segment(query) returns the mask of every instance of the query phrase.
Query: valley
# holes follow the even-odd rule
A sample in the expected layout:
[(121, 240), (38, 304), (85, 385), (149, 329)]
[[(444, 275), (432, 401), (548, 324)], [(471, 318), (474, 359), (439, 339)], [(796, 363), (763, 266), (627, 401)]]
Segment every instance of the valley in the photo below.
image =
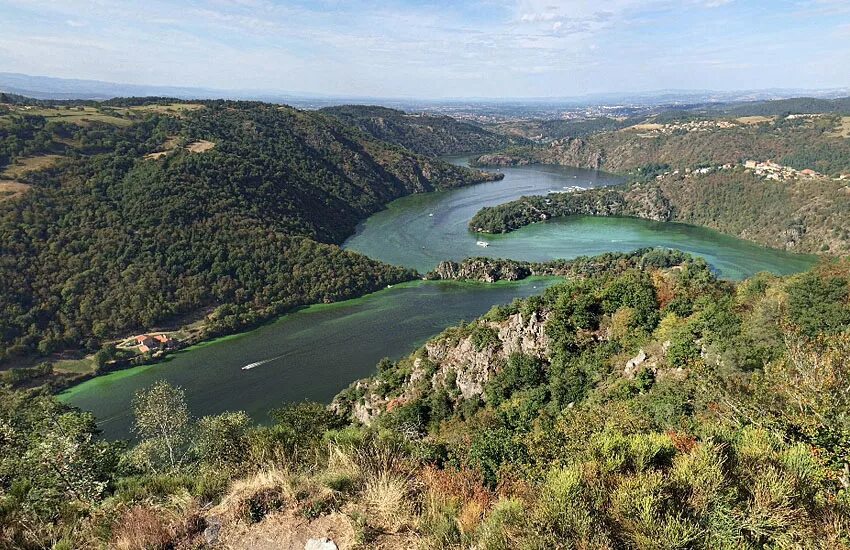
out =
[[(193, 414), (216, 414), (229, 410), (244, 410), (260, 423), (268, 421), (267, 411), (283, 402), (307, 399), (327, 402), (353, 380), (368, 375), (383, 356), (397, 358), (451, 324), (479, 317), (492, 306), (538, 293), (559, 278), (496, 285), (436, 282), (409, 283), (329, 306), (314, 306), (248, 333), (227, 337), (185, 349), (162, 363), (102, 375), (74, 387), (60, 396), (63, 401), (94, 412), (105, 432), (114, 437), (128, 437), (131, 418), (128, 405), (136, 391), (162, 379), (185, 388)], [(477, 236), (466, 229), (470, 217), (484, 205), (496, 204), (527, 194), (576, 185), (591, 187), (621, 183), (621, 178), (593, 171), (558, 167), (532, 166), (501, 169), (502, 180), (453, 190), (419, 194), (399, 199), (365, 220), (342, 247), (371, 259), (427, 273), (444, 260), (461, 260), (472, 255), (539, 261), (598, 255), (607, 252), (624, 252), (647, 247), (674, 248), (705, 258), (721, 277), (741, 280), (763, 270), (783, 275), (806, 270), (815, 258), (766, 248), (698, 227), (623, 218), (576, 218), (535, 226), (505, 236), (487, 236), (491, 246), (476, 247)], [(279, 359), (245, 373), (241, 366), (280, 355)], [(447, 160), (463, 165), (468, 157), (452, 157)]]
[[(605, 481), (627, 496), (643, 478), (629, 466), (648, 460), (664, 502), (681, 502), (679, 472), (669, 461), (694, 461), (719, 440), (740, 458), (752, 452), (739, 438), (778, 437), (776, 429), (840, 462), (840, 449), (800, 430), (749, 373), (767, 363), (775, 370), (791, 353), (812, 354), (809, 337), (822, 336), (828, 357), (843, 358), (841, 334), (847, 315), (846, 264), (793, 251), (841, 252), (845, 235), (834, 231), (826, 249), (809, 245), (842, 219), (842, 196), (818, 200), (828, 189), (822, 178), (765, 163), (719, 170), (651, 164), (613, 174), (594, 169), (509, 160), (486, 168), (477, 154), (433, 158), (416, 152), (457, 152), (467, 137), (475, 143), (505, 144), (487, 129), (389, 112), (364, 110), (312, 113), (261, 104), (134, 102), (123, 113), (130, 123), (9, 118), (31, 141), (6, 141), (6, 162), (21, 182), (0, 206), (4, 276), (13, 283), (2, 297), (6, 362), (29, 357), (33, 366), (2, 371), (16, 389), (0, 388), (16, 434), (37, 433), (39, 439), (74, 438), (66, 453), (93, 470), (92, 479), (115, 480), (114, 490), (83, 478), (69, 482), (98, 496), (110, 491), (143, 510), (177, 494), (218, 503), (198, 510), (195, 525), (184, 512), (174, 514), (173, 537), (196, 541), (220, 527), (227, 542), (256, 534), (252, 523), (287, 522), (282, 514), (300, 513), (314, 531), (329, 517), (365, 517), (364, 541), (442, 534), (406, 508), (415, 506), (454, 525), (466, 512), (439, 506), (435, 478), (465, 484), (480, 496), (453, 495), (464, 509), (479, 501), (518, 540), (551, 540), (564, 523), (545, 519), (554, 476), (569, 476), (585, 492), (594, 486), (574, 469), (547, 467), (553, 459), (596, 466), (610, 445), (627, 445), (627, 458)], [(817, 465), (819, 476), (839, 476), (792, 502), (800, 517), (784, 523), (799, 538), (836, 535), (829, 523), (804, 532), (805, 526), (841, 508), (820, 503), (843, 478), (832, 465)], [(596, 498), (572, 502), (590, 516), (597, 534), (585, 541), (625, 540), (619, 512)], [(776, 207), (814, 203), (790, 250), (768, 239), (786, 213)], [(726, 521), (749, 517), (753, 503), (736, 477), (712, 489), (734, 510)], [(369, 501), (373, 474), (401, 487), (392, 522)], [(777, 439), (760, 460), (776, 464), (781, 483), (799, 488), (788, 458), (799, 448)], [(769, 413), (775, 432), (736, 427), (741, 411), (760, 408)], [(660, 507), (658, 517), (718, 536), (697, 507), (676, 519)], [(493, 514), (507, 501), (529, 507), (533, 529)], [(795, 399), (782, 369), (767, 378), (781, 399)], [(451, 541), (496, 538), (481, 526), (465, 534), (448, 528)], [(89, 377), (51, 399), (42, 390), (77, 377)], [(796, 185), (795, 200), (767, 200), (784, 185)], [(75, 362), (59, 354), (68, 348), (95, 353)], [(761, 192), (763, 211), (753, 217), (746, 206)], [(141, 424), (143, 414), (164, 415), (152, 429)], [(115, 524), (121, 530), (137, 525), (126, 511)], [(525, 484), (543, 489), (538, 499), (515, 487)], [(408, 473), (370, 459), (382, 455)], [(817, 424), (812, 429), (837, 433), (844, 428)], [(15, 448), (29, 448), (29, 439), (14, 436)], [(55, 433), (54, 410), (67, 425)], [(42, 456), (34, 448), (10, 456)], [(735, 464), (742, 477), (755, 466)], [(244, 524), (243, 507), (257, 511)], [(21, 502), (43, 499), (29, 492)]]
[(281, 0), (102, 1), (0, 1), (0, 550), (850, 550), (850, 0), (766, 0), (353, 2)]

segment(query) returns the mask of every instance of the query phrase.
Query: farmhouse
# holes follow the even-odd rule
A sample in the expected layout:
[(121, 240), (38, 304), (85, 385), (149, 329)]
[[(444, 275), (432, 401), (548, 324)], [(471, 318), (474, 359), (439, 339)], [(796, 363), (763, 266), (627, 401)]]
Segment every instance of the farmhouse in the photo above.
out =
[(142, 353), (166, 349), (172, 346), (174, 341), (165, 334), (143, 334), (135, 337), (135, 341), (139, 351)]

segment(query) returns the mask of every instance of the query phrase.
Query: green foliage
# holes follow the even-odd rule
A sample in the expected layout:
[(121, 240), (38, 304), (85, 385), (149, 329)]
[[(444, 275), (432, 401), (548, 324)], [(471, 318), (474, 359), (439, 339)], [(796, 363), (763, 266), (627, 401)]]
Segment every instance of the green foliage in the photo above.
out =
[(624, 307), (632, 308), (633, 313), (633, 328), (640, 329), (650, 334), (659, 321), (658, 302), (653, 284), (645, 273), (632, 272), (620, 277), (606, 286), (602, 296), (602, 311), (606, 313), (611, 314)]
[(40, 537), (58, 531), (64, 522), (71, 523), (82, 520), (91, 508), (109, 493), (117, 472), (120, 446), (100, 439), (93, 416), (66, 407), (48, 396), (0, 388), (0, 491), (0, 545), (15, 548), (30, 548), (42, 544)]
[(204, 417), (199, 420), (196, 435), (193, 442), (195, 454), (201, 459), (204, 466), (210, 470), (220, 472), (227, 471), (239, 466), (247, 459), (250, 449), (248, 437), (248, 431), (251, 426), (251, 419), (243, 412), (227, 412), (219, 415)]
[(150, 387), (137, 392), (133, 401), (133, 410), (135, 419), (134, 430), (141, 441), (134, 451), (134, 462), (144, 470), (156, 473), (177, 470), (188, 458), (192, 427), (184, 391), (180, 388), (174, 387), (164, 381), (158, 381)]
[(22, 386), (31, 381), (40, 379), (51, 374), (53, 371), (52, 365), (48, 363), (41, 363), (33, 367), (27, 367), (13, 368), (4, 371), (0, 371), (0, 384), (7, 384), (12, 387)]
[(518, 439), (518, 435), (506, 428), (495, 428), (485, 430), (475, 434), (465, 455), (465, 463), (480, 473), (486, 485), (494, 488), (500, 479), (499, 473), (502, 466), (507, 465), (522, 463), (527, 452), (524, 446)]
[(546, 379), (544, 368), (542, 362), (534, 357), (518, 353), (514, 353), (509, 356), (504, 367), (493, 375), (484, 388), (486, 401), (495, 407), (515, 392), (521, 390), (538, 386)]
[(342, 427), (343, 421), (323, 404), (314, 402), (302, 402), (285, 405), (272, 410), (270, 415), (277, 425), (290, 431), (298, 441), (309, 444), (319, 441), (325, 432)]
[[(100, 349), (102, 341), (216, 307), (208, 320), (207, 335), (236, 331), (302, 305), (347, 299), (414, 277), (410, 270), (384, 265), (335, 246), (352, 233), (357, 223), (392, 200), (411, 193), (462, 186), (492, 177), (423, 157), (365, 136), (331, 117), (273, 105), (214, 101), (176, 117), (152, 113), (134, 118), (127, 128), (95, 123), (83, 126), (46, 123), (40, 116), (0, 127), (0, 167), (8, 160), (59, 148), (67, 157), (53, 167), (27, 176), (34, 187), (21, 198), (0, 204), (0, 354), (47, 353), (68, 348)], [(215, 143), (215, 148), (195, 154), (178, 145), (160, 160), (146, 159), (145, 154), (160, 150), (170, 137), (180, 144), (202, 139)]]
[(490, 347), (500, 343), (497, 331), (488, 325), (479, 323), (474, 326), (470, 335), (471, 341), (476, 350), (480, 352)]
[(798, 325), (805, 334), (812, 337), (820, 333), (833, 333), (845, 330), (850, 326), (850, 291), (847, 279), (843, 277), (831, 277), (812, 272), (808, 272), (799, 276), (788, 285), (787, 290), (789, 299), (788, 304), (791, 321)]
[(443, 116), (420, 114), (413, 115), (389, 108), (373, 106), (347, 105), (321, 109), (321, 112), (338, 118), (342, 121), (358, 128), (377, 139), (402, 146), (417, 153), (431, 156), (454, 155), (466, 153), (490, 151), (503, 148), (513, 144), (527, 143), (526, 139), (497, 134), (472, 123), (460, 121), (448, 116)]

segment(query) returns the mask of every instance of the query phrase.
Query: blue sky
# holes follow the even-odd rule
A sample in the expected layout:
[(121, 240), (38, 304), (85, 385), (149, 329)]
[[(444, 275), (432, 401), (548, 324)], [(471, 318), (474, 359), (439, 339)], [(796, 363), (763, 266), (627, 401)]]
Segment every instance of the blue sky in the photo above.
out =
[(533, 0), (417, 1), (321, 0), (313, 1), (231, 0), (164, 1), (160, 0), (0, 0), (0, 71), (131, 83), (393, 97), (560, 97), (603, 92), (628, 92), (667, 89), (703, 89), (824, 88), (850, 86), (850, 0)]

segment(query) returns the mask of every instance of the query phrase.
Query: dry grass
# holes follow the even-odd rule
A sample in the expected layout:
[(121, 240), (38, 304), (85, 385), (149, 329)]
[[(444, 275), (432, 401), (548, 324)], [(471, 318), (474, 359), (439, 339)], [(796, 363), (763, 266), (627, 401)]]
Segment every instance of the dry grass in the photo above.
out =
[(628, 131), (650, 131), (659, 130), (665, 127), (661, 124), (657, 123), (641, 123), (622, 129)]
[(382, 472), (366, 481), (361, 499), (367, 510), (370, 524), (390, 532), (396, 532), (410, 525), (414, 518), (414, 511), (412, 507), (411, 489), (409, 480), (401, 476), (387, 472)]
[(115, 116), (107, 111), (103, 111), (95, 107), (66, 107), (44, 108), (32, 106), (17, 106), (12, 109), (13, 114), (23, 114), (37, 116), (42, 116), (50, 120), (61, 121), (84, 126), (94, 122), (100, 122), (118, 126), (128, 126), (132, 124), (132, 121)]
[(740, 117), (734, 120), (738, 123), (745, 125), (756, 125), (773, 121), (775, 117), (761, 116), (743, 116), (745, 117)]
[(54, 372), (69, 374), (86, 374), (93, 373), (96, 369), (96, 364), (92, 355), (79, 359), (62, 359), (53, 363), (53, 368)]
[(17, 179), (29, 172), (43, 170), (53, 165), (63, 157), (60, 155), (47, 154), (20, 158), (8, 166), (0, 173), (0, 177), (12, 179)]
[(244, 478), (238, 479), (232, 483), (227, 493), (221, 501), (213, 510), (214, 515), (231, 520), (250, 519), (256, 519), (260, 513), (264, 513), (273, 508), (278, 508), (287, 500), (295, 501), (294, 478), (290, 472), (275, 468), (257, 472)]
[(837, 137), (850, 138), (850, 117), (846, 116), (841, 118), (841, 120), (839, 124), (833, 132), (829, 134), (832, 137)]
[(204, 106), (200, 104), (184, 103), (172, 103), (170, 104), (155, 104), (136, 106), (127, 108), (123, 111), (126, 113), (154, 113), (176, 115), (181, 115), (186, 112), (195, 111), (203, 108)]
[(156, 160), (165, 156), (172, 151), (177, 148), (179, 141), (178, 137), (174, 136), (169, 136), (166, 140), (161, 146), (159, 151), (153, 152), (148, 154), (143, 158), (151, 160)]
[(114, 530), (113, 540), (110, 546), (119, 550), (152, 550), (165, 548), (170, 544), (173, 534), (166, 520), (159, 511), (147, 506), (139, 505), (127, 510), (122, 516)]
[(215, 147), (215, 143), (210, 141), (204, 140), (199, 140), (188, 144), (186, 147), (187, 150), (193, 153), (202, 153), (210, 150)]
[(6, 180), (0, 180), (0, 201), (9, 200), (22, 196), (30, 187), (29, 185), (21, 182)]

